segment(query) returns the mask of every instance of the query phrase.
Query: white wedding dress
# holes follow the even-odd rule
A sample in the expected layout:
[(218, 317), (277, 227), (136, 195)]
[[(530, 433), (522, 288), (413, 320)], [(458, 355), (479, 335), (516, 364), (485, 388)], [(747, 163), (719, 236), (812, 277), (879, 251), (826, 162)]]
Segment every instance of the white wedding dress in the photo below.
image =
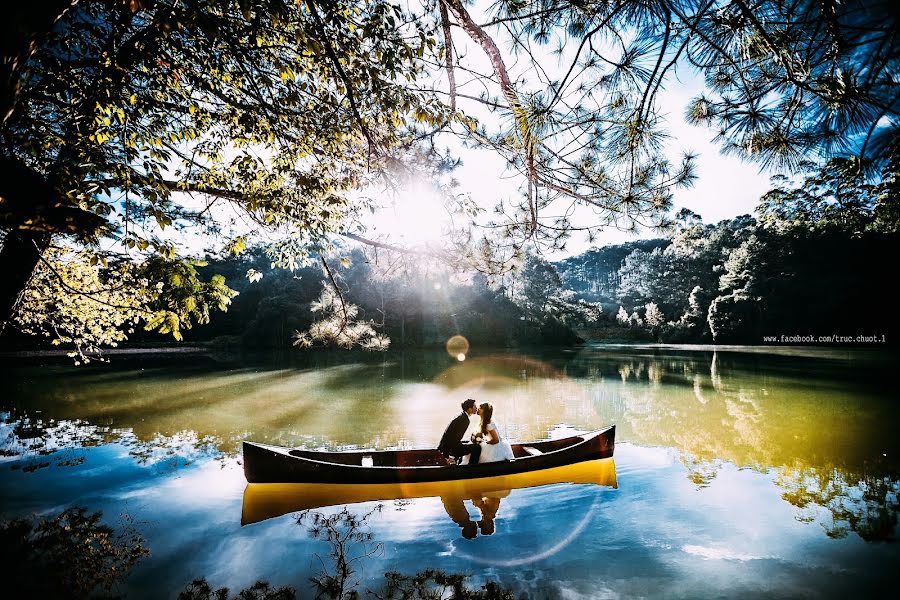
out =
[(488, 423), (487, 429), (496, 431), (500, 441), (496, 444), (490, 444), (486, 442), (481, 442), (481, 453), (479, 463), (484, 463), (501, 461), (506, 460), (512, 460), (514, 456), (512, 448), (509, 442), (504, 439), (500, 434), (495, 422)]

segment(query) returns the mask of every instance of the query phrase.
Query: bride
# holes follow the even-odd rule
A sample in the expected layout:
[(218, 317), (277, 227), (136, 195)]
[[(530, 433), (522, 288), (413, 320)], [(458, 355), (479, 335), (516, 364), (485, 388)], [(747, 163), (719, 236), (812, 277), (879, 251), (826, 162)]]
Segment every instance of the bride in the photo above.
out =
[(479, 406), (477, 414), (481, 416), (480, 432), (482, 439), (481, 444), (482, 448), (480, 456), (479, 463), (493, 462), (507, 460), (512, 460), (514, 456), (512, 448), (508, 441), (501, 438), (496, 424), (492, 421), (493, 407), (490, 403), (485, 402)]

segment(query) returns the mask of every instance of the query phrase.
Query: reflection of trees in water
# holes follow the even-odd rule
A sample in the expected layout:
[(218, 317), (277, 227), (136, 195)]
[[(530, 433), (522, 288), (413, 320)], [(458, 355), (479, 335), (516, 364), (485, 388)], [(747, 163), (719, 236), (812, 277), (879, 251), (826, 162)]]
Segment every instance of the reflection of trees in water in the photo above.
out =
[(3, 423), (4, 436), (0, 444), (0, 455), (16, 458), (10, 468), (28, 473), (52, 466), (61, 467), (76, 466), (85, 462), (88, 448), (114, 443), (121, 443), (139, 464), (156, 465), (170, 469), (186, 466), (201, 458), (212, 458), (224, 460), (226, 456), (218, 450), (219, 441), (209, 436), (200, 436), (194, 431), (184, 431), (168, 436), (158, 434), (144, 440), (140, 439), (129, 429), (121, 429), (95, 425), (83, 420), (44, 420), (39, 417), (20, 413), (13, 419)]
[(688, 479), (700, 489), (708, 487), (715, 478), (722, 466), (722, 462), (717, 460), (699, 460), (686, 453), (679, 453), (679, 460), (686, 469)]
[(159, 434), (148, 440), (141, 440), (132, 434), (125, 434), (120, 440), (129, 450), (129, 455), (136, 459), (139, 464), (147, 465), (151, 464), (162, 465), (170, 469), (174, 469), (187, 466), (201, 459), (217, 459), (221, 461), (225, 460), (226, 455), (218, 450), (220, 444), (219, 440), (210, 436), (201, 436), (193, 431), (183, 431), (170, 436), (166, 436)]
[[(0, 430), (0, 453), (24, 458), (14, 464), (31, 470), (52, 464), (76, 464), (84, 459), (83, 447), (118, 441), (127, 445), (137, 460), (176, 466), (210, 455), (238, 455), (241, 440), (249, 437), (277, 445), (336, 449), (358, 444), (377, 448), (432, 445), (466, 396), (494, 403), (496, 419), (510, 439), (539, 439), (563, 425), (588, 430), (616, 422), (618, 441), (676, 449), (690, 478), (698, 486), (710, 485), (722, 461), (763, 472), (784, 471), (787, 494), (801, 486), (793, 470), (823, 472), (834, 469), (850, 494), (873, 473), (895, 481), (897, 477), (873, 470), (867, 461), (874, 451), (900, 457), (900, 439), (893, 433), (899, 409), (877, 389), (885, 380), (875, 378), (875, 369), (849, 359), (748, 355), (720, 352), (677, 353), (663, 349), (587, 351), (556, 359), (553, 364), (525, 356), (494, 355), (453, 362), (444, 352), (411, 354), (360, 364), (317, 364), (308, 369), (255, 370), (244, 368), (223, 372), (171, 369), (120, 372), (90, 371), (29, 379), (9, 395), (17, 408)], [(827, 506), (832, 500), (811, 498), (808, 505)], [(886, 499), (887, 513), (897, 512)], [(339, 360), (357, 360), (350, 354)]]
[[(72, 507), (53, 517), (0, 521), (0, 563), (4, 568), (3, 589), (7, 597), (70, 600), (102, 597), (114, 598), (111, 592), (123, 582), (132, 568), (150, 553), (143, 537), (128, 516), (123, 516), (116, 529), (103, 523), (101, 512), (89, 513), (84, 508)], [(378, 554), (383, 545), (376, 540), (366, 525), (368, 518), (381, 509), (379, 505), (369, 513), (358, 515), (345, 508), (338, 513), (329, 515), (316, 512), (305, 512), (296, 521), (307, 528), (307, 534), (323, 543), (327, 549), (327, 555), (321, 563), (321, 571), (311, 580), (318, 599), (346, 600), (362, 598), (399, 599), (454, 598), (460, 600), (513, 600), (513, 594), (491, 581), (478, 589), (469, 587), (464, 574), (451, 574), (429, 569), (409, 576), (393, 570), (387, 573), (379, 591), (359, 590), (361, 583), (355, 576), (364, 561)], [(289, 587), (275, 587), (261, 580), (232, 597), (227, 588), (214, 589), (203, 577), (188, 584), (178, 595), (178, 600), (296, 600), (297, 591)], [(160, 596), (169, 595), (170, 590), (156, 590)]]
[(866, 541), (883, 541), (893, 538), (899, 509), (900, 478), (867, 474), (860, 477), (846, 474), (834, 469), (797, 468), (782, 470), (776, 477), (776, 484), (785, 489), (782, 498), (798, 508), (797, 519), (804, 522), (820, 522), (829, 538), (843, 538), (853, 531)]
[(19, 458), (10, 468), (31, 472), (48, 467), (52, 464), (59, 466), (73, 466), (83, 463), (85, 459), (85, 448), (97, 446), (114, 441), (118, 438), (118, 434), (104, 427), (95, 426), (81, 420), (45, 421), (39, 417), (24, 414), (13, 420), (4, 420), (1, 427), (5, 435), (0, 442), (0, 455)]
[[(720, 352), (681, 357), (618, 355), (585, 357), (598, 387), (612, 388), (611, 396), (621, 396), (619, 406), (603, 400), (595, 409), (617, 424), (617, 440), (675, 449), (690, 481), (700, 489), (712, 483), (724, 462), (763, 473), (775, 472), (775, 483), (784, 490), (783, 498), (799, 508), (798, 519), (821, 521), (829, 536), (841, 536), (853, 531), (868, 541), (891, 537), (897, 522), (898, 468), (886, 461), (876, 466), (868, 460), (874, 453), (898, 456), (900, 445), (892, 429), (899, 412), (890, 398), (874, 391), (879, 383), (848, 375), (846, 365), (836, 360), (814, 363), (808, 359), (751, 357), (744, 361)], [(831, 369), (842, 374), (838, 377), (824, 372)]]
[(3, 588), (8, 597), (70, 599), (91, 597), (98, 591), (111, 592), (114, 587), (141, 558), (149, 554), (142, 537), (126, 518), (123, 526), (117, 531), (101, 522), (101, 513), (88, 513), (84, 508), (70, 508), (56, 516), (34, 520), (22, 519), (0, 522), (0, 563), (4, 568)]
[(337, 514), (327, 515), (317, 511), (302, 511), (296, 519), (298, 525), (306, 527), (309, 535), (314, 539), (323, 541), (327, 545), (330, 568), (324, 568), (325, 562), (319, 554), (314, 555), (323, 566), (322, 571), (309, 579), (316, 588), (316, 598), (335, 598), (356, 597), (356, 588), (360, 582), (354, 578), (361, 563), (367, 559), (383, 553), (384, 544), (374, 540), (374, 536), (366, 526), (366, 522), (371, 515), (381, 510), (383, 505), (378, 503), (369, 513), (357, 515), (345, 507)]
[[(265, 581), (258, 581), (251, 586), (240, 591), (234, 600), (296, 600), (296, 591), (290, 587), (275, 588)], [(204, 577), (193, 581), (178, 595), (178, 600), (230, 600), (229, 589), (224, 587), (216, 589), (212, 588)]]
[(397, 571), (384, 572), (385, 579), (380, 590), (360, 589), (362, 582), (357, 575), (364, 562), (380, 554), (383, 550), (383, 544), (374, 539), (367, 522), (372, 515), (380, 512), (383, 505), (379, 504), (364, 514), (357, 514), (345, 506), (338, 513), (328, 514), (317, 511), (303, 511), (298, 514), (296, 521), (312, 539), (322, 542), (327, 550), (328, 563), (320, 557), (320, 571), (310, 579), (316, 591), (315, 599), (348, 600), (357, 600), (362, 597), (384, 600), (419, 600), (443, 598), (462, 600), (515, 600), (513, 593), (494, 582), (487, 582), (479, 588), (472, 588), (467, 585), (467, 575), (447, 573), (439, 570), (427, 569), (412, 575), (403, 574)]

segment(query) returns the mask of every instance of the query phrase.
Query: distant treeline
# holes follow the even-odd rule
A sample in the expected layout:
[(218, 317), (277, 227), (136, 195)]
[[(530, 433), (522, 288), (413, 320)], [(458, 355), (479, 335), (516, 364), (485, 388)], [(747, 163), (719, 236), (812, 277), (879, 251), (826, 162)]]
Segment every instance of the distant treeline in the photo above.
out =
[(820, 343), (819, 337), (836, 336), (894, 341), (898, 328), (896, 302), (889, 291), (898, 272), (893, 266), (900, 239), (897, 169), (887, 173), (880, 184), (868, 184), (854, 162), (836, 160), (795, 187), (786, 187), (786, 179), (775, 179), (776, 186), (761, 199), (756, 218), (745, 216), (705, 226), (694, 213), (683, 209), (677, 216), (673, 237), (604, 247), (557, 263), (563, 284), (580, 298), (603, 305), (603, 314), (591, 338), (634, 337), (667, 342), (704, 342), (758, 344), (783, 341)]
[[(754, 217), (747, 215), (708, 225), (688, 209), (678, 212), (670, 237), (604, 246), (554, 264), (530, 255), (519, 270), (490, 285), (481, 274), (459, 283), (422, 275), (381, 273), (360, 250), (352, 250), (333, 270), (347, 302), (360, 307), (358, 319), (372, 321), (377, 331), (389, 337), (393, 347), (441, 346), (453, 334), (463, 334), (473, 345), (492, 346), (638, 340), (689, 343), (702, 342), (760, 344), (785, 336), (797, 344), (797, 336), (883, 336), (890, 343), (898, 331), (897, 309), (888, 289), (896, 274), (891, 257), (897, 253), (900, 225), (896, 168), (889, 169), (878, 184), (870, 184), (852, 162), (835, 160), (815, 174), (792, 186), (783, 178), (761, 200)], [(318, 316), (309, 310), (327, 284), (320, 265), (294, 271), (273, 269), (262, 249), (236, 257), (211, 261), (201, 271), (204, 277), (221, 274), (238, 293), (227, 313), (216, 316), (209, 325), (186, 332), (185, 339), (256, 348), (288, 347), (295, 332), (308, 330)], [(253, 284), (244, 276), (250, 268), (265, 275)]]
[[(443, 346), (452, 335), (461, 334), (472, 344), (487, 347), (539, 344), (564, 345), (581, 341), (570, 326), (582, 323), (577, 317), (578, 303), (570, 306), (553, 298), (561, 291), (559, 279), (552, 265), (530, 257), (523, 270), (515, 277), (515, 287), (490, 285), (482, 275), (476, 275), (467, 281), (454, 281), (428, 274), (403, 274), (384, 277), (360, 249), (348, 250), (342, 260), (333, 259), (333, 274), (347, 304), (355, 305), (359, 310), (355, 320), (372, 322), (376, 331), (390, 338), (391, 347), (420, 347)], [(239, 292), (226, 313), (216, 315), (208, 325), (185, 332), (185, 340), (249, 348), (290, 347), (296, 332), (306, 332), (321, 315), (309, 309), (331, 285), (321, 267), (316, 265), (293, 270), (270, 268), (270, 260), (260, 248), (236, 257), (211, 261), (200, 270), (203, 276), (222, 275), (233, 289)], [(265, 275), (252, 283), (244, 276), (250, 268)]]

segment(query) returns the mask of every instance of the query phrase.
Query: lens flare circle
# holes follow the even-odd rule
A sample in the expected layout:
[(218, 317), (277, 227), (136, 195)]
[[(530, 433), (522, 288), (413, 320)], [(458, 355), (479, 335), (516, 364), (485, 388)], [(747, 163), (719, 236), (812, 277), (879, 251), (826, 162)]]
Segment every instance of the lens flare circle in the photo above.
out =
[(460, 354), (464, 357), (469, 353), (470, 347), (469, 341), (463, 335), (454, 335), (447, 340), (446, 345), (446, 350), (448, 354), (461, 362), (465, 358), (459, 359)]
[(450, 543), (448, 550), (456, 556), (484, 565), (509, 567), (525, 565), (548, 558), (566, 547), (578, 537), (590, 521), (600, 502), (602, 491), (597, 491), (590, 506), (567, 535), (551, 546), (517, 558), (501, 559), (494, 559), (469, 553), (462, 550), (457, 546), (455, 541)]

